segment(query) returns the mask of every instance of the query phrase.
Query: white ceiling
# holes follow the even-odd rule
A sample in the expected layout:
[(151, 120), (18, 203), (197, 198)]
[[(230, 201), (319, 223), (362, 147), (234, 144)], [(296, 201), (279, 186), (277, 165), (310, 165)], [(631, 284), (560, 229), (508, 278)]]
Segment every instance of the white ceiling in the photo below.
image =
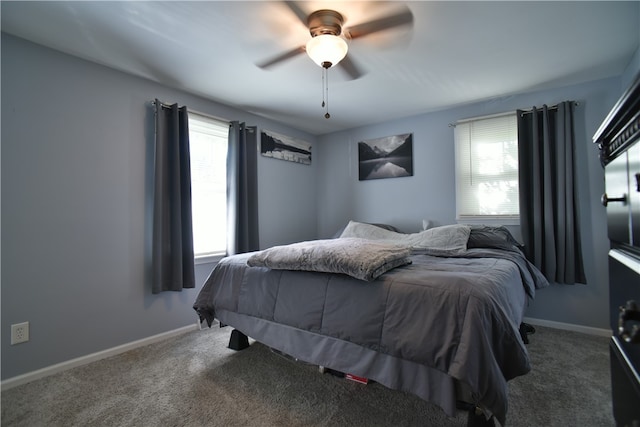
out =
[(300, 1), (295, 4), (308, 13), (321, 8), (335, 9), (344, 15), (346, 28), (409, 8), (414, 16), (413, 26), (383, 31), (350, 42), (348, 55), (366, 74), (353, 81), (338, 67), (329, 70), (329, 119), (323, 118), (321, 69), (303, 54), (265, 70), (255, 65), (307, 42), (310, 33), (284, 1), (151, 2), (147, 1), (93, 2), (1, 2), (1, 30), (40, 44), (291, 125), (312, 134), (320, 134), (508, 95), (621, 75), (640, 43), (640, 1), (604, 2), (443, 1), (389, 2)]

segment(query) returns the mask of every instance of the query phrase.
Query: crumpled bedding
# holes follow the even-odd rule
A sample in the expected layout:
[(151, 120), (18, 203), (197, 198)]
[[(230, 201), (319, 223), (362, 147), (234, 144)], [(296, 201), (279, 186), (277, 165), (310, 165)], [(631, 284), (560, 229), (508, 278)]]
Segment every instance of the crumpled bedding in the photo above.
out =
[(345, 274), (364, 281), (370, 281), (393, 268), (411, 263), (409, 256), (412, 251), (406, 246), (386, 243), (357, 238), (332, 239), (307, 241), (287, 245), (277, 246), (255, 253), (248, 259), (247, 264), (253, 267), (267, 267), (272, 269), (310, 271)]
[(428, 249), (435, 253), (446, 255), (463, 253), (467, 248), (467, 243), (470, 236), (471, 227), (463, 224), (446, 225), (432, 228), (416, 233), (402, 233), (382, 228), (376, 225), (357, 222), (352, 220), (347, 225), (339, 238), (362, 238), (374, 241), (405, 245), (413, 249)]
[[(459, 390), (468, 390), (466, 398), (497, 418), (504, 426), (508, 407), (507, 381), (530, 370), (528, 353), (518, 332), (528, 297), (533, 297), (536, 290), (549, 284), (524, 258), (520, 252), (494, 249), (471, 249), (455, 256), (434, 256), (426, 251), (414, 251), (410, 256), (412, 263), (392, 269), (371, 282), (364, 282), (344, 275), (301, 271), (277, 270), (261, 267), (250, 267), (247, 262), (253, 253), (225, 257), (214, 269), (197, 297), (194, 307), (201, 319), (211, 324), (214, 318), (237, 328), (250, 337), (308, 362), (339, 369), (372, 379), (391, 388), (408, 391), (439, 405), (449, 414), (453, 415)], [(379, 364), (364, 364), (352, 357), (355, 353), (378, 357)], [(402, 371), (388, 368), (397, 361), (403, 361)], [(444, 391), (443, 378), (448, 378), (455, 385)], [(310, 339), (291, 339), (293, 335)]]

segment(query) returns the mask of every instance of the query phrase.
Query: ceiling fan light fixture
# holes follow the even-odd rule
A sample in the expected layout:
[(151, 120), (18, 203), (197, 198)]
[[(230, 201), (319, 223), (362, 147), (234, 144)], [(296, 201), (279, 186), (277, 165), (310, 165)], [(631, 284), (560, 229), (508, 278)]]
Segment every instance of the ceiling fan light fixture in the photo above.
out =
[(306, 45), (306, 51), (308, 55), (315, 63), (324, 68), (328, 68), (336, 65), (346, 56), (348, 49), (346, 41), (341, 37), (329, 34), (322, 34), (311, 38)]

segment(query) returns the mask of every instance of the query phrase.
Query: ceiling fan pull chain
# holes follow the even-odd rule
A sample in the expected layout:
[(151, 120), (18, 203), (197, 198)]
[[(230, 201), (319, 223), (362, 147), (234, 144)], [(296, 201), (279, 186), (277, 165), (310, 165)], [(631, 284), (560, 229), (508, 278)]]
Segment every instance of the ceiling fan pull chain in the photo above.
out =
[(321, 107), (324, 108), (325, 106), (325, 71), (326, 71), (323, 67), (322, 69), (322, 102)]
[[(326, 102), (325, 106), (326, 110), (324, 117), (329, 120), (330, 116), (330, 115), (328, 111), (328, 107), (329, 99), (328, 100), (329, 95), (329, 91), (328, 72), (328, 68), (325, 68), (324, 71), (326, 78), (325, 90), (326, 92)], [(323, 98), (325, 98), (324, 95)], [(324, 105), (324, 100), (323, 103)]]

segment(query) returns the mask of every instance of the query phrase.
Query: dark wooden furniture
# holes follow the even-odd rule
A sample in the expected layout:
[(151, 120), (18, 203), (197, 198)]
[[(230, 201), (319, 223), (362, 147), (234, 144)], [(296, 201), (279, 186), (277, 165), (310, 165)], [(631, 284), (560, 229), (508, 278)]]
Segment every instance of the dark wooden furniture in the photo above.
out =
[(608, 232), (610, 243), (609, 259), (610, 319), (613, 335), (610, 342), (612, 397), (614, 417), (618, 426), (640, 426), (640, 74), (616, 104), (594, 136), (593, 141), (599, 146), (601, 163), (605, 169), (606, 191), (601, 201), (607, 210)]

